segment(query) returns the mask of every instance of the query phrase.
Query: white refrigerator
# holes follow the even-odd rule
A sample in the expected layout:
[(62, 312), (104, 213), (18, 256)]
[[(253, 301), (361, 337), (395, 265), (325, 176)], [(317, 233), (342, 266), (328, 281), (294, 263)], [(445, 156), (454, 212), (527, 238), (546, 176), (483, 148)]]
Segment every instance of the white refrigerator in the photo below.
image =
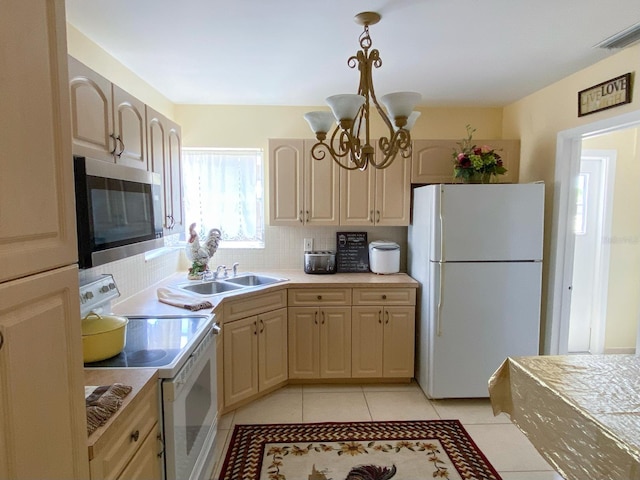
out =
[(432, 185), (414, 188), (412, 222), (408, 230), (408, 273), (419, 282), (417, 313), (416, 380), (429, 398), (457, 398), (488, 397), (488, 379), (507, 357), (537, 355), (539, 347), (544, 201), (544, 183), (524, 184)]

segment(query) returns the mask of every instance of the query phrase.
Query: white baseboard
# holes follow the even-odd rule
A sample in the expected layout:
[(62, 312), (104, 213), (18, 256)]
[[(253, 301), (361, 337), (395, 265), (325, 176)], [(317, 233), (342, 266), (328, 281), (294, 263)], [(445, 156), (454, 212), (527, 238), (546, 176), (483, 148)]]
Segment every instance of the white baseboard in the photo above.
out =
[(604, 351), (605, 354), (635, 354), (637, 349), (630, 347), (626, 348), (606, 348)]

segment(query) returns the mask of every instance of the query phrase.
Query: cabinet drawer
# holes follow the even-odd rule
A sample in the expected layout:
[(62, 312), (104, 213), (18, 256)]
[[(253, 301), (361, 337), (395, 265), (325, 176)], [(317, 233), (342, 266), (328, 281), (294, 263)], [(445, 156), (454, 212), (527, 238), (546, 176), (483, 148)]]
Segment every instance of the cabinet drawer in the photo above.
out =
[(327, 288), (325, 289), (289, 289), (289, 306), (309, 306), (332, 305), (351, 305), (351, 288)]
[(286, 307), (287, 305), (287, 289), (281, 289), (276, 291), (264, 293), (240, 300), (225, 300), (223, 307), (223, 322), (228, 322), (251, 316)]
[(148, 435), (133, 458), (120, 475), (119, 480), (133, 480), (137, 479), (144, 480), (162, 480), (162, 458), (158, 455), (162, 451), (160, 438), (159, 425), (156, 425)]
[(112, 424), (103, 434), (94, 447), (94, 457), (90, 462), (90, 474), (92, 479), (116, 479), (138, 450), (149, 433), (158, 422), (158, 387), (155, 383), (142, 397), (139, 402), (130, 404), (120, 415), (117, 423)]
[(353, 288), (353, 305), (415, 305), (416, 299), (416, 289), (412, 288), (386, 288)]

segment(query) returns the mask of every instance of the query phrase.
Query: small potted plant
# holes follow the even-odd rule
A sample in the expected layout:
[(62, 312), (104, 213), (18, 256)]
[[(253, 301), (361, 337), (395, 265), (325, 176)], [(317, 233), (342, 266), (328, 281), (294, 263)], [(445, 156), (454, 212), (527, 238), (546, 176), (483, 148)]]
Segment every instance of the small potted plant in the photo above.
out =
[(503, 162), (500, 156), (494, 149), (487, 145), (483, 145), (479, 147), (474, 144), (472, 139), (475, 129), (468, 125), (466, 125), (467, 137), (458, 143), (459, 149), (454, 151), (452, 155), (454, 163), (454, 179), (458, 179), (465, 183), (498, 183), (498, 175), (503, 175), (508, 171), (503, 167)]

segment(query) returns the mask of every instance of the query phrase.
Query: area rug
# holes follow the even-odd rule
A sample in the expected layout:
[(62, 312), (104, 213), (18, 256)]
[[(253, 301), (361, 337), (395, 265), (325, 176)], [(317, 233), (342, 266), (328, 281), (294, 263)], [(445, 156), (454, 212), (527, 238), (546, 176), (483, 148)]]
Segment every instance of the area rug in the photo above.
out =
[(221, 472), (220, 480), (412, 480), (435, 478), (453, 480), (501, 480), (499, 476), (458, 420), (431, 420), (427, 421), (401, 421), (379, 422), (242, 425), (236, 425)]

